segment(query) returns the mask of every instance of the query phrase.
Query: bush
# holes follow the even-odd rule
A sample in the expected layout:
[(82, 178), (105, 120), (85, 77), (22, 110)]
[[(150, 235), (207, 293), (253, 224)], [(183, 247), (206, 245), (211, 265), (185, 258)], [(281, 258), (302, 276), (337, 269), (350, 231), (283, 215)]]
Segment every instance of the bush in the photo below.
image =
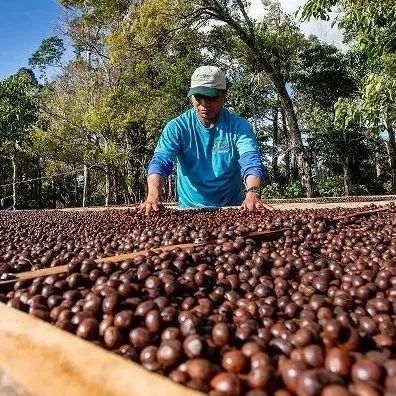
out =
[(334, 176), (330, 176), (323, 179), (318, 180), (316, 184), (316, 190), (318, 196), (331, 197), (342, 196), (345, 194), (343, 176), (339, 175)]
[(383, 183), (383, 187), (387, 194), (393, 194), (392, 188), (392, 184), (391, 180), (389, 180)]
[(302, 187), (300, 183), (298, 182), (293, 182), (285, 185), (283, 188), (284, 197), (287, 198), (297, 198), (302, 197), (304, 196)]
[(358, 185), (353, 185), (351, 189), (351, 194), (354, 195), (362, 195), (362, 196), (371, 194), (372, 192), (367, 185), (357, 184)]
[(278, 183), (269, 184), (264, 187), (262, 191), (262, 198), (267, 199), (276, 199), (291, 198), (295, 198), (302, 197), (303, 195), (301, 184), (298, 182), (292, 182), (282, 186)]
[(263, 189), (261, 194), (263, 199), (280, 199), (284, 197), (280, 186), (279, 183), (272, 183), (267, 185), (263, 188)]

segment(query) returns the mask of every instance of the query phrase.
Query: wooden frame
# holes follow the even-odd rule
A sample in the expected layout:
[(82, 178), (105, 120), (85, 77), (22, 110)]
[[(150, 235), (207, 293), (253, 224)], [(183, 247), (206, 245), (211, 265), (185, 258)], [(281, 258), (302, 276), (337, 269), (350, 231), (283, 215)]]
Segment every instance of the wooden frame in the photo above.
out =
[(105, 350), (30, 315), (0, 304), (0, 368), (8, 374), (33, 395), (40, 396), (159, 396), (163, 395), (182, 396), (198, 396), (202, 394), (185, 387), (174, 383), (166, 377), (149, 372), (139, 365)]

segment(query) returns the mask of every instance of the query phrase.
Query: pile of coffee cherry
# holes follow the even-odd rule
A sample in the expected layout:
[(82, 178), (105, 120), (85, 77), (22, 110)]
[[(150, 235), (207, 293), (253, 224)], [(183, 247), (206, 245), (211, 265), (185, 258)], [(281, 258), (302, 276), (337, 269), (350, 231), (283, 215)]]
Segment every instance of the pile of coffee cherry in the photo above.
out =
[[(79, 213), (53, 212), (50, 217), (44, 213), (35, 213), (35, 219), (27, 212), (0, 219), (0, 256), (9, 270), (24, 257), (38, 267), (67, 263), (68, 273), (17, 281), (12, 290), (0, 294), (1, 301), (140, 364), (148, 370), (168, 376), (171, 380), (202, 392), (220, 396), (290, 396), (396, 395), (396, 220), (394, 204), (387, 211), (342, 219), (351, 209), (302, 210), (244, 213), (236, 209), (212, 211), (168, 211), (147, 216), (132, 210)], [(140, 250), (136, 257), (117, 263), (96, 263), (94, 259)], [(206, 241), (205, 245), (154, 252), (149, 248), (197, 241)], [(286, 229), (273, 240), (262, 240), (253, 232)]]

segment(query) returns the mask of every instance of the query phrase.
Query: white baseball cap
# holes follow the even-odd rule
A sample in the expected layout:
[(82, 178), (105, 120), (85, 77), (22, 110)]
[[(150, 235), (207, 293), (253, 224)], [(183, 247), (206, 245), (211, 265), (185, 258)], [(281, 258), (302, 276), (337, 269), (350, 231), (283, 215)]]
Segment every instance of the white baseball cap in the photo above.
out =
[(211, 97), (214, 97), (218, 95), (223, 91), (226, 90), (226, 77), (224, 72), (219, 68), (215, 66), (201, 66), (196, 69), (193, 74), (191, 78), (191, 82), (190, 89), (187, 96), (190, 97), (195, 94), (198, 94)]

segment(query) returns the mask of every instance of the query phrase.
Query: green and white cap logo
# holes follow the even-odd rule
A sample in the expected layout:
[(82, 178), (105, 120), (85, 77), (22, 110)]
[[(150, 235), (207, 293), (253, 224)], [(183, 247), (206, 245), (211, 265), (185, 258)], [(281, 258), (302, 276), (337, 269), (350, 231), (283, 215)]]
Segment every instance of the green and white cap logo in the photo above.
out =
[(195, 70), (191, 78), (191, 83), (189, 92), (187, 97), (197, 94), (212, 97), (219, 95), (222, 91), (226, 89), (226, 76), (222, 70), (215, 66), (201, 66)]

